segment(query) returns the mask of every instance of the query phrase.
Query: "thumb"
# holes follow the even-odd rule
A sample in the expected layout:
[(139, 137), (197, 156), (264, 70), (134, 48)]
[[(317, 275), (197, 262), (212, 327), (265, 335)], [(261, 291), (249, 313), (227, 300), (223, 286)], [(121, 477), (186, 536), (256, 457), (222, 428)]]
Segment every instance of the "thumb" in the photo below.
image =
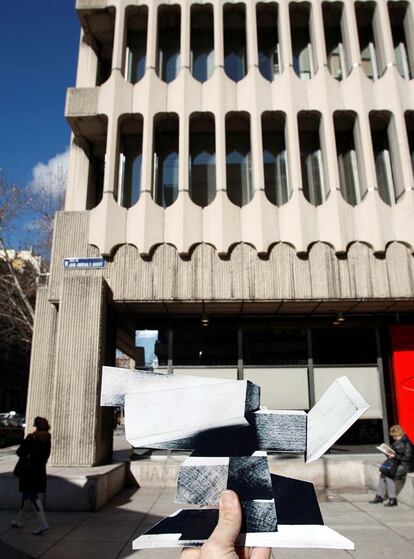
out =
[(234, 548), (234, 544), (240, 532), (242, 520), (242, 511), (239, 499), (236, 493), (230, 490), (226, 490), (222, 495), (220, 499), (219, 516), (218, 524), (208, 540), (208, 548), (212, 544), (217, 552), (225, 553)]

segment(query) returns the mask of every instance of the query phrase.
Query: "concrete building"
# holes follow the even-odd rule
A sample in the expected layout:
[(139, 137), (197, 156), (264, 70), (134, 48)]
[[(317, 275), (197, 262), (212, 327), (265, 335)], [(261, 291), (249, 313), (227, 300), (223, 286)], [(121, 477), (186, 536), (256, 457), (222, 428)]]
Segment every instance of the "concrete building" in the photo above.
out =
[[(388, 422), (399, 419), (412, 434), (414, 343), (414, 80), (414, 1), (326, 1), (76, 0), (82, 30), (76, 86), (68, 91), (65, 115), (72, 131), (69, 180), (65, 210), (57, 215), (49, 286), (38, 294), (27, 416), (46, 415), (52, 424), (54, 439), (52, 463), (57, 466), (91, 466), (110, 459), (112, 418), (99, 408), (100, 366), (114, 364), (116, 348), (131, 356), (145, 354), (144, 362), (160, 369), (253, 380), (263, 386), (263, 403), (271, 407), (308, 409), (334, 377), (347, 373), (372, 406), (343, 443), (379, 443), (386, 435)], [(102, 268), (63, 267), (64, 258), (103, 258)]]

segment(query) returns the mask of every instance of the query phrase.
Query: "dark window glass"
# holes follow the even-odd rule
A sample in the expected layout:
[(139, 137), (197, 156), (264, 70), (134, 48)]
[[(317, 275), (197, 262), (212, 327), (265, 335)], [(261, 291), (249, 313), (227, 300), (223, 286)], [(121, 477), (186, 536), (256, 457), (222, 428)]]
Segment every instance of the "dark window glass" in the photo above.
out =
[(174, 327), (173, 334), (173, 366), (186, 365), (196, 366), (237, 365), (237, 331), (236, 327), (217, 327), (213, 325), (206, 327), (202, 326), (200, 320), (196, 321), (184, 321)]
[(246, 328), (243, 331), (243, 353), (244, 365), (302, 365), (307, 364), (307, 334), (305, 329), (286, 327), (264, 327)]
[(281, 68), (280, 53), (278, 35), (278, 18), (277, 5), (273, 4), (267, 5), (262, 3), (257, 6), (257, 33), (258, 41), (259, 69), (262, 75), (271, 82), (276, 75), (281, 74)]
[(213, 11), (211, 6), (193, 6), (191, 13), (191, 38), (192, 74), (197, 81), (204, 82), (210, 78), (214, 69), (214, 20)]
[(334, 365), (339, 364), (349, 365), (356, 364), (375, 364), (377, 358), (376, 351), (375, 330), (362, 328), (356, 329), (351, 329), (339, 327), (333, 327), (329, 329), (315, 329), (312, 333), (313, 355), (315, 365), (320, 364)]
[(164, 82), (169, 83), (176, 78), (180, 67), (180, 8), (176, 6), (170, 6), (168, 7), (162, 7), (159, 12), (158, 37), (158, 75)]
[(224, 8), (224, 68), (226, 73), (229, 78), (236, 82), (240, 81), (245, 77), (247, 70), (245, 14), (245, 6), (240, 4), (235, 6), (227, 5)]

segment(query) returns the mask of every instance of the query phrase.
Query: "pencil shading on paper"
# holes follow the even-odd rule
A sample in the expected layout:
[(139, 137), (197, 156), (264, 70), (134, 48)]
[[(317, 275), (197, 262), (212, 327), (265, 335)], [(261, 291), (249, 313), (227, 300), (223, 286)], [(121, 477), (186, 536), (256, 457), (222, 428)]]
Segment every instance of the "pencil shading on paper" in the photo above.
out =
[(253, 419), (257, 437), (258, 448), (265, 450), (270, 450), (282, 452), (306, 452), (307, 418), (305, 412), (301, 411), (293, 411), (258, 410), (253, 415)]
[(273, 491), (267, 457), (266, 455), (242, 457), (230, 457), (229, 464), (228, 484), (227, 488), (235, 491), (238, 495), (241, 501), (250, 501), (256, 499), (264, 499), (268, 500), (273, 498)]
[(175, 503), (183, 503), (205, 505), (210, 505), (217, 504), (222, 493), (227, 487), (229, 464), (229, 458), (204, 458), (188, 457), (180, 468), (177, 481), (176, 497)]

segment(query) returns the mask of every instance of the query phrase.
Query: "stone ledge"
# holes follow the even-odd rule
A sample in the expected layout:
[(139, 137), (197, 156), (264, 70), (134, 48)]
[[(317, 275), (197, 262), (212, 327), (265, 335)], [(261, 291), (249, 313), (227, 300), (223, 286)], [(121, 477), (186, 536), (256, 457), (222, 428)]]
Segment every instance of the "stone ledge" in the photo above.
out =
[[(125, 485), (126, 469), (126, 463), (118, 463), (109, 465), (87, 468), (48, 468), (48, 483), (45, 501), (47, 510), (54, 511), (95, 511), (99, 509), (123, 489)], [(0, 509), (17, 509), (20, 505), (20, 494), (18, 490), (18, 479), (12, 474), (16, 460), (11, 460), (1, 464), (0, 473)]]
[[(354, 454), (346, 456), (328, 455), (310, 464), (305, 464), (302, 457), (285, 457), (269, 456), (269, 464), (271, 472), (312, 482), (316, 487), (339, 491), (351, 488), (361, 490), (366, 488), (365, 469), (365, 464), (374, 461), (378, 461), (378, 455)], [(146, 458), (130, 462), (130, 473), (140, 487), (175, 487), (179, 468), (185, 457), (176, 455), (153, 458)]]
[[(409, 506), (414, 507), (414, 473), (409, 473), (406, 477), (405, 481), (397, 480), (396, 484), (397, 488), (397, 497), (399, 501)], [(364, 463), (366, 484), (368, 488), (375, 490), (378, 484), (379, 468), (382, 460), (378, 460), (374, 463)]]

